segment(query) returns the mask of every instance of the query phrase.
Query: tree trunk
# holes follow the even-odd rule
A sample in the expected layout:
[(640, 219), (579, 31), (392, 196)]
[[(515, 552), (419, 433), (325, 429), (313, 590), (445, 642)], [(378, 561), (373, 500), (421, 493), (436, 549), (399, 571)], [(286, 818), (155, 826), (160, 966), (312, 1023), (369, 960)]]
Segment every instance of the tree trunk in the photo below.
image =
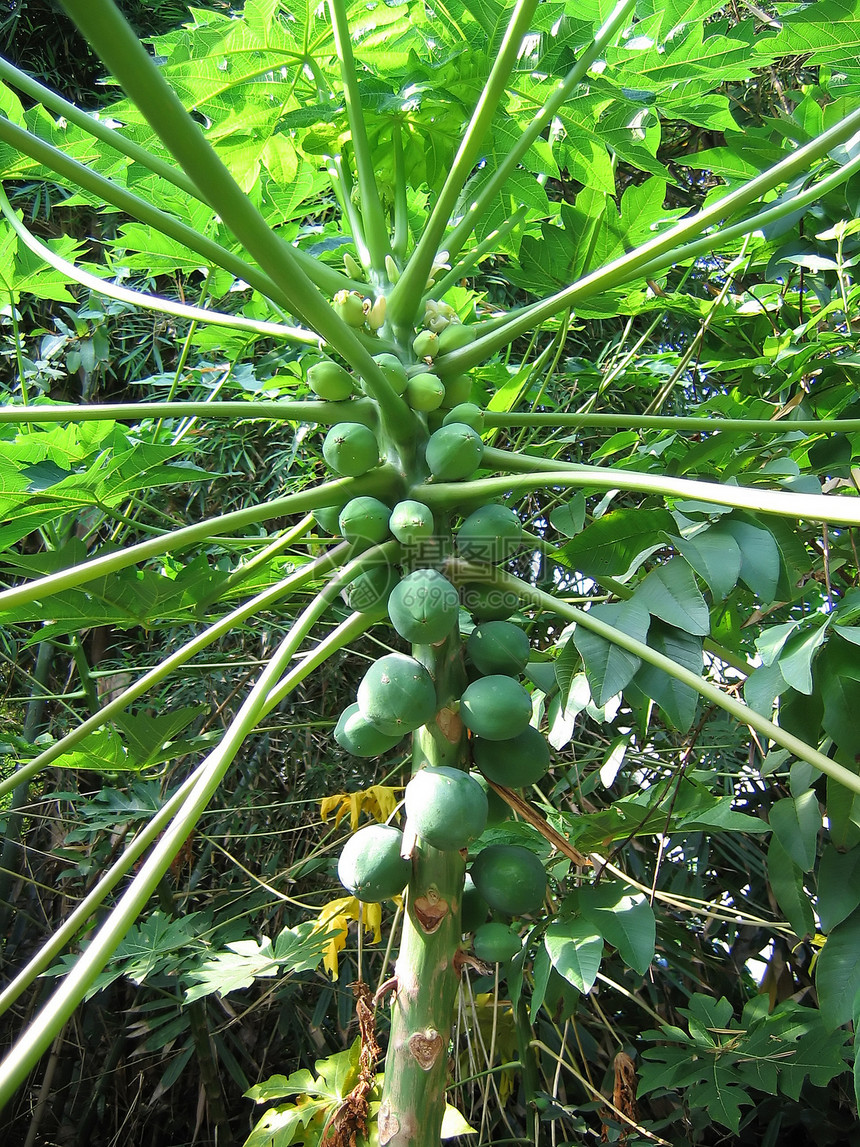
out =
[[(418, 839), (412, 848), (413, 874), (407, 892), (402, 942), (395, 968), (396, 983), (382, 1102), (379, 1113), (379, 1140), (381, 1147), (439, 1147), (444, 1110), (449, 1058), (449, 1040), (459, 982), (458, 950), (461, 939), (461, 905), (466, 859), (460, 852), (441, 852)], [(424, 766), (466, 767), (467, 756), (464, 730), (458, 715), (448, 706), (461, 695), (465, 680), (458, 633), (437, 647), (415, 647), (413, 653), (433, 674), (441, 707), (435, 726), (422, 728), (414, 734), (413, 774)], [(404, 837), (411, 839), (408, 821)]]

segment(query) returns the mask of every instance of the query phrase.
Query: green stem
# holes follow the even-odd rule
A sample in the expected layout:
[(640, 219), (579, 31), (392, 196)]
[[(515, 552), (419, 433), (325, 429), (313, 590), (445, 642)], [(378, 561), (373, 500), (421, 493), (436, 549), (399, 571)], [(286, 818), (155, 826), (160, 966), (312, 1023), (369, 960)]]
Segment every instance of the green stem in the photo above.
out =
[(444, 245), (450, 257), (456, 256), (493, 199), (563, 104), (567, 101), (574, 89), (585, 77), (590, 67), (612, 41), (624, 25), (635, 4), (635, 0), (620, 0), (596, 34), (592, 43), (546, 101), (493, 173), (488, 178), (462, 218), (445, 238)]
[(348, 545), (342, 543), (290, 576), (280, 581), (230, 612), (175, 651), (78, 726), (0, 782), (0, 797), (30, 780), (68, 752), (88, 735), (102, 727), (182, 666), (250, 617), (271, 607), (286, 595), (334, 568), (348, 553)]
[(348, 123), (350, 128), (360, 199), (360, 210), (370, 262), (366, 269), (379, 282), (383, 279), (385, 256), (391, 252), (384, 214), (375, 175), (373, 158), (370, 148), (361, 103), (345, 0), (327, 0), (336, 49), (339, 61)]
[(394, 203), (393, 207), (394, 223), (392, 245), (392, 254), (399, 259), (405, 259), (409, 242), (408, 191), (403, 142), (403, 124), (395, 122), (392, 128), (392, 144), (394, 152)]
[(363, 267), (371, 266), (371, 258), (366, 242), (362, 220), (352, 200), (352, 182), (348, 166), (341, 155), (328, 158), (327, 172), (341, 212), (341, 216), (352, 236), (359, 259)]
[[(26, 1028), (0, 1064), (0, 1111), (5, 1106), (74, 1011), (99, 973), (140, 914), (180, 848), (217, 789), (234, 757), (263, 714), (269, 690), (293, 656), (297, 621), (255, 685), (227, 730), (221, 743), (203, 762), (164, 834), (75, 965), (40, 1011), (29, 1019)], [(363, 632), (372, 623), (366, 616), (353, 614), (324, 640), (291, 671), (286, 680), (292, 690), (334, 652)]]
[[(5, 811), (6, 823), (2, 847), (0, 851), (0, 937), (4, 943), (9, 933), (9, 921), (12, 908), (11, 899), (13, 886), (23, 868), (20, 852), (23, 823), (23, 810), (29, 800), (30, 791), (29, 778), (17, 773), (7, 779), (7, 791), (12, 790), (12, 799)], [(33, 743), (43, 723), (48, 706), (47, 685), (55, 654), (55, 647), (48, 641), (39, 642), (32, 681), (34, 688), (27, 706), (22, 735), (24, 740)]]
[(860, 499), (837, 495), (811, 495), (738, 486), (571, 464), (514, 455), (485, 446), (484, 466), (516, 473), (514, 478), (484, 478), (468, 482), (430, 484), (415, 487), (410, 496), (422, 499), (432, 508), (445, 509), (483, 501), (515, 491), (524, 492), (551, 486), (578, 487), (605, 490), (620, 490), (671, 497), (690, 498), (714, 504), (789, 517), (839, 524), (860, 525)]
[[(464, 373), (540, 323), (569, 307), (573, 309), (584, 300), (641, 276), (645, 270), (650, 274), (676, 260), (684, 242), (690, 237), (700, 235), (709, 227), (736, 213), (774, 188), (808, 171), (811, 164), (848, 139), (860, 128), (860, 109), (845, 117), (835, 125), (737, 190), (725, 196), (690, 219), (683, 220), (656, 238), (589, 274), (563, 290), (521, 311), (517, 315), (463, 349), (452, 352), (439, 361), (437, 369), (443, 376)], [(736, 234), (745, 234), (758, 228), (758, 217), (754, 216), (736, 225)], [(776, 219), (794, 211), (793, 200), (787, 200), (772, 210)], [(717, 235), (711, 238), (708, 250), (722, 242)], [(845, 166), (835, 175), (844, 177)]]
[(293, 250), (271, 228), (210, 146), (197, 123), (191, 117), (112, 0), (62, 0), (65, 7), (100, 58), (107, 65), (178, 163), (188, 173), (230, 230), (287, 299), (291, 311), (322, 336), (362, 377), (368, 392), (379, 404), (384, 422), (390, 425), (394, 434), (408, 409), (355, 333), (340, 318), (303, 269)]
[(319, 340), (312, 332), (283, 324), (249, 319), (239, 315), (224, 314), (124, 287), (96, 276), (58, 255), (34, 236), (23, 224), (13, 210), (5, 193), (0, 186), (0, 211), (27, 248), (70, 279), (98, 294), (147, 310), (171, 315), (181, 319), (250, 332), (265, 337), (270, 337), (317, 347)]
[(835, 432), (854, 433), (860, 431), (860, 419), (742, 419), (722, 418), (716, 413), (711, 417), (630, 415), (611, 413), (602, 414), (572, 413), (499, 413), (485, 411), (484, 422), (486, 427), (539, 427), (585, 429), (592, 427), (650, 429), (672, 432), (687, 431), (694, 433), (721, 433), (784, 434), (799, 431), (806, 433), (831, 433)]
[(486, 256), (497, 254), (499, 242), (518, 226), (527, 215), (529, 209), (522, 204), (511, 216), (482, 241), (469, 251), (462, 259), (458, 260), (444, 276), (435, 282), (431, 290), (427, 292), (426, 298), (442, 298), (447, 291), (470, 272)]
[(121, 551), (93, 559), (71, 568), (33, 580), (0, 593), (0, 610), (7, 611), (118, 571), (167, 552), (177, 552), (222, 533), (238, 530), (245, 526), (288, 514), (303, 513), (326, 506), (341, 505), (357, 494), (378, 494), (390, 489), (390, 472), (381, 467), (362, 478), (342, 478), (299, 493), (275, 499), (261, 505), (213, 517), (202, 522), (170, 532), (160, 537), (142, 542)]
[(202, 417), (232, 421), (239, 419), (308, 422), (331, 426), (343, 421), (359, 422), (372, 427), (376, 420), (375, 408), (369, 400), (354, 400), (347, 403), (335, 403), (320, 401), (229, 401), (217, 402), (180, 400), (171, 402), (131, 403), (94, 405), (70, 405), (45, 403), (34, 406), (3, 405), (0, 409), (0, 423), (14, 423), (18, 424), (128, 420), (151, 418), (169, 418)]
[(510, 73), (516, 63), (523, 39), (529, 28), (538, 0), (517, 0), (495, 62), (485, 85), (447, 177), (417, 245), (398, 282), (393, 288), (388, 300), (389, 321), (396, 327), (411, 326), (433, 265), (446, 227), (461, 191), (473, 168), (484, 139), (505, 91)]
[(566, 620), (578, 624), (662, 671), (696, 691), (707, 701), (726, 711), (740, 723), (751, 728), (854, 792), (860, 794), (860, 776), (841, 765), (701, 677), (629, 635), (599, 620), (590, 613), (558, 600), (552, 595), (536, 589), (520, 579), (489, 567), (483, 567), (456, 560), (447, 562), (447, 576), (458, 581), (483, 581), (518, 594), (522, 599), (539, 608), (549, 611)]
[(683, 245), (639, 268), (638, 277), (650, 278), (671, 265), (685, 263), (713, 252), (716, 240), (721, 248), (728, 243), (774, 224), (784, 217), (813, 204), (840, 186), (860, 170), (860, 155), (803, 191), (796, 193), (736, 224), (720, 228), (717, 233)]

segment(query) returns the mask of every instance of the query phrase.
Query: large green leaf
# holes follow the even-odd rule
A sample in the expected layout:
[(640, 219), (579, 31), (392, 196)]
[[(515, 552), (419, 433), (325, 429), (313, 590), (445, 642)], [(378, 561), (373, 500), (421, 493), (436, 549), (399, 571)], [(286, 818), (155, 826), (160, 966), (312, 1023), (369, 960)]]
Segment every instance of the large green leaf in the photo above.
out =
[(818, 835), (822, 826), (822, 816), (815, 793), (812, 789), (794, 798), (789, 797), (779, 800), (770, 808), (769, 821), (782, 847), (796, 865), (805, 872), (811, 871), (816, 860)]
[(822, 854), (818, 872), (818, 887), (817, 910), (823, 931), (828, 934), (860, 905), (860, 846), (845, 852), (840, 851), (831, 844), (827, 844)]
[(603, 953), (603, 938), (591, 923), (583, 919), (565, 920), (554, 918), (545, 932), (544, 944), (553, 966), (561, 976), (583, 993), (588, 993), (595, 981)]
[(607, 881), (594, 885), (585, 885), (579, 891), (579, 906), (583, 916), (618, 952), (625, 964), (641, 975), (645, 974), (654, 956), (656, 933), (656, 926), (654, 913), (645, 896), (626, 886)]
[[(643, 661), (632, 681), (634, 687), (657, 703), (671, 723), (678, 729), (685, 730), (689, 728), (695, 716), (699, 695), (692, 687), (678, 680), (662, 669)], [(703, 648), (701, 638), (659, 621), (651, 621), (647, 641), (649, 646), (690, 672), (700, 676), (703, 669)], [(633, 600), (638, 600), (638, 594)]]
[(833, 1029), (851, 1021), (854, 1015), (854, 1001), (860, 985), (860, 910), (855, 910), (853, 914), (838, 925), (830, 932), (817, 960), (815, 980), (821, 1012), (825, 1022)]
[(804, 888), (803, 881), (803, 871), (792, 859), (781, 843), (778, 837), (774, 834), (771, 839), (767, 855), (767, 865), (768, 881), (779, 906), (797, 936), (802, 938), (815, 932), (815, 924), (810, 899)]
[(635, 600), (644, 605), (653, 616), (659, 618), (670, 626), (693, 635), (706, 635), (709, 631), (709, 613), (707, 605), (698, 589), (690, 565), (682, 558), (674, 557), (664, 564), (655, 566), (636, 589)]
[[(621, 692), (633, 677), (640, 665), (640, 659), (633, 654), (578, 624), (574, 633), (574, 642), (583, 659), (592, 695), (597, 705), (602, 707), (612, 697)], [(590, 614), (643, 643), (647, 637), (650, 619), (646, 610), (632, 599), (622, 603), (594, 607)]]
[(588, 526), (562, 548), (558, 555), (564, 564), (597, 579), (602, 575), (622, 575), (660, 547), (660, 534), (673, 529), (674, 521), (668, 511), (661, 509), (647, 510), (621, 509), (608, 512)]

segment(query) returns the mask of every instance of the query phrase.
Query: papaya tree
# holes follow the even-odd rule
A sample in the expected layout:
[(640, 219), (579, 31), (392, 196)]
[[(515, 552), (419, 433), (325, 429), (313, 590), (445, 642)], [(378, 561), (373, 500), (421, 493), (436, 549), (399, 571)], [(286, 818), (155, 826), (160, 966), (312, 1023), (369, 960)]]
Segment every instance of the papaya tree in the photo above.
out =
[[(153, 573), (250, 528), (257, 539), (228, 573), (201, 587), (194, 606), (211, 619), (199, 633), (0, 782), (11, 798), (1, 900), (31, 784), (234, 627), (275, 608), (291, 621), (227, 728), (0, 996), (7, 1010), (112, 898), (73, 966), (24, 1027), (0, 1067), (0, 1100), (6, 1104), (70, 1018), (150, 900), (247, 742), (268, 715), (335, 652), (371, 632), (390, 649), (368, 666), (332, 737), (358, 759), (412, 750), (402, 821), (360, 827), (341, 850), (337, 874), (364, 907), (402, 896), (402, 929), (394, 969), (365, 1008), (391, 1011), (381, 1091), (367, 1061), (351, 1100), (325, 1112), (315, 1137), (428, 1147), (442, 1136), (455, 1001), (464, 976), (505, 968), (518, 998), (528, 980), (538, 1009), (552, 970), (586, 996), (610, 947), (641, 977), (654, 957), (654, 885), (622, 865), (622, 844), (641, 835), (771, 833), (767, 862), (777, 932), (817, 943), (821, 1062), (796, 1071), (820, 1084), (841, 1073), (856, 987), (860, 892), (845, 892), (860, 849), (857, 701), (857, 473), (860, 421), (854, 401), (858, 152), (857, 37), (849, 7), (833, 0), (736, 17), (718, 4), (669, 2), (361, 5), (332, 0), (319, 9), (248, 0), (243, 11), (207, 12), (147, 50), (111, 0), (64, 0), (64, 6), (123, 93), (107, 115), (84, 112), (3, 62), (2, 159), (6, 181), (41, 180), (100, 214), (107, 263), (94, 263), (72, 238), (43, 243), (4, 192), (4, 283), (12, 310), (28, 290), (63, 299), (69, 283), (187, 329), (184, 347), (264, 349), (290, 397), (183, 401), (64, 404), (33, 390), (17, 327), (17, 395), (0, 412), (10, 449), (5, 546), (39, 535), (44, 553), (8, 549), (2, 623), (33, 628), (42, 646), (89, 623), (131, 570), (142, 595), (153, 593)], [(113, 525), (128, 525), (135, 491), (185, 478), (180, 450), (94, 436), (85, 479), (44, 429), (172, 419), (281, 421), (316, 435), (322, 461), (312, 478), (284, 473), (282, 495), (113, 545)], [(676, 1024), (652, 1038), (683, 1045), (643, 1082), (644, 1091), (693, 1082), (685, 1038), (735, 1030), (722, 1008), (695, 1005), (686, 1035)], [(547, 787), (545, 777), (580, 714), (611, 732), (587, 781)], [(720, 719), (741, 731), (749, 756), (726, 789), (714, 752), (695, 770), (697, 745)], [(168, 270), (199, 290), (198, 304), (121, 284), (126, 271)], [(777, 1074), (737, 1072), (716, 1117), (736, 1131), (745, 1086), (776, 1094)], [(591, 818), (588, 797), (599, 780), (608, 790), (635, 746), (639, 788)], [(294, 1104), (269, 1110), (248, 1143), (303, 1142)], [(238, 591), (294, 544), (307, 544), (307, 561), (231, 606)], [(745, 784), (774, 786), (757, 819), (734, 806)], [(577, 359), (569, 351), (583, 326), (608, 342)], [(659, 350), (664, 316), (688, 322), (687, 334)], [(647, 371), (634, 379), (638, 348), (653, 339)], [(74, 533), (82, 512), (97, 515), (84, 543)], [(672, 150), (679, 123), (696, 147)], [(773, 106), (754, 107), (765, 83), (773, 84)], [(766, 1017), (745, 1013), (744, 1036)]]

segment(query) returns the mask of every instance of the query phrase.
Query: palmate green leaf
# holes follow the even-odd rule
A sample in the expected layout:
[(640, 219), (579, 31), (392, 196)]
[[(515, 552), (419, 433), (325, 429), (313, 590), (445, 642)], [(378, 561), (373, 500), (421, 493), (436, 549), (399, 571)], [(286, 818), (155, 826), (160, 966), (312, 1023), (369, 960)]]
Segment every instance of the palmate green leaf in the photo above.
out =
[(758, 34), (751, 19), (730, 27), (722, 22), (688, 24), (682, 32), (664, 43), (648, 42), (648, 37), (639, 37), (623, 46), (607, 49), (606, 58), (615, 82), (630, 88), (642, 88), (657, 92), (696, 77), (708, 78), (716, 89), (720, 82), (747, 79), (773, 55), (768, 34)]
[(645, 896), (622, 884), (608, 881), (595, 885), (585, 885), (579, 891), (578, 904), (584, 918), (616, 949), (624, 963), (643, 976), (650, 965), (655, 950), (656, 928), (654, 913)]
[(822, 931), (828, 933), (850, 916), (860, 904), (860, 847), (854, 847), (845, 853), (828, 843), (823, 850), (817, 873), (817, 909)]
[(804, 872), (811, 871), (816, 861), (818, 835), (822, 826), (822, 817), (815, 792), (811, 789), (795, 797), (787, 797), (776, 802), (770, 809), (769, 822), (783, 848), (795, 864)]
[[(582, 656), (593, 698), (598, 706), (603, 706), (612, 697), (621, 692), (633, 677), (642, 662), (635, 655), (577, 624), (574, 634), (574, 643)], [(648, 636), (649, 614), (635, 600), (609, 605), (595, 606), (591, 612), (592, 616), (611, 625), (622, 632), (644, 642)]]
[(820, 952), (816, 965), (815, 979), (821, 1013), (824, 1022), (831, 1030), (851, 1021), (854, 1016), (854, 1003), (860, 984), (860, 910), (855, 910), (849, 917), (833, 928)]
[(816, 683), (823, 699), (822, 727), (837, 745), (841, 753), (853, 762), (860, 752), (860, 722), (855, 718), (860, 709), (860, 667), (854, 645), (833, 634), (820, 654)]
[(856, 0), (819, 0), (815, 3), (781, 16), (782, 29), (766, 44), (767, 55), (805, 55), (812, 53), (807, 62), (811, 65), (832, 64), (843, 66), (857, 63), (860, 52), (860, 8)]
[(711, 530), (717, 540), (728, 535), (737, 543), (741, 557), (740, 578), (765, 605), (774, 599), (780, 576), (780, 551), (770, 531), (736, 514), (721, 519)]
[[(635, 696), (637, 691), (654, 701), (674, 726), (683, 731), (687, 730), (693, 722), (698, 704), (698, 693), (690, 686), (678, 680), (660, 668), (643, 662), (632, 679), (632, 688), (628, 686), (628, 697)], [(648, 631), (647, 642), (649, 646), (691, 672), (701, 675), (703, 668), (703, 645), (700, 637), (657, 620), (652, 620)], [(638, 591), (632, 600), (639, 601)]]
[(553, 556), (566, 566), (598, 580), (602, 574), (621, 576), (636, 568), (647, 557), (661, 547), (660, 535), (672, 529), (674, 521), (670, 513), (663, 509), (621, 509), (606, 513), (587, 527)]
[[(125, 569), (93, 580), (80, 589), (70, 589), (51, 596), (48, 604), (39, 601), (0, 612), (0, 624), (21, 624), (27, 621), (44, 622), (39, 637), (54, 636), (110, 623), (122, 629), (141, 625), (148, 629), (197, 619), (197, 608), (201, 602), (213, 600), (230, 574), (212, 568), (201, 554), (179, 570), (175, 577), (166, 577), (154, 570)], [(49, 555), (36, 555), (7, 564), (16, 570), (39, 574), (68, 567), (84, 559), (85, 547), (76, 541)]]
[(644, 606), (652, 616), (689, 635), (707, 635), (709, 631), (709, 613), (707, 605), (698, 589), (690, 566), (683, 558), (673, 557), (667, 562), (652, 569), (637, 587), (635, 593), (635, 600)]
[(768, 881), (776, 901), (796, 935), (801, 938), (814, 933), (815, 925), (810, 899), (803, 885), (803, 870), (791, 859), (775, 833), (770, 840), (767, 856)]
[[(274, 941), (265, 937), (260, 941), (249, 939), (228, 943), (223, 950), (206, 957), (201, 963), (186, 975), (192, 983), (185, 993), (186, 1003), (215, 992), (224, 997), (231, 992), (248, 988), (257, 979), (312, 970), (319, 966), (325, 949), (331, 938), (331, 933), (314, 930), (314, 922), (305, 922), (296, 927), (283, 929)], [(277, 1098), (300, 1090), (286, 1081), (286, 1089), (259, 1098)]]
[(666, 537), (678, 550), (693, 569), (708, 585), (715, 600), (724, 600), (737, 583), (741, 567), (741, 550), (734, 538), (726, 534), (718, 536), (709, 528), (704, 528), (687, 538), (671, 534)]
[(585, 995), (590, 991), (596, 978), (603, 952), (603, 939), (592, 923), (583, 919), (563, 920), (557, 917), (550, 922), (544, 937), (544, 945), (553, 966), (560, 975)]

